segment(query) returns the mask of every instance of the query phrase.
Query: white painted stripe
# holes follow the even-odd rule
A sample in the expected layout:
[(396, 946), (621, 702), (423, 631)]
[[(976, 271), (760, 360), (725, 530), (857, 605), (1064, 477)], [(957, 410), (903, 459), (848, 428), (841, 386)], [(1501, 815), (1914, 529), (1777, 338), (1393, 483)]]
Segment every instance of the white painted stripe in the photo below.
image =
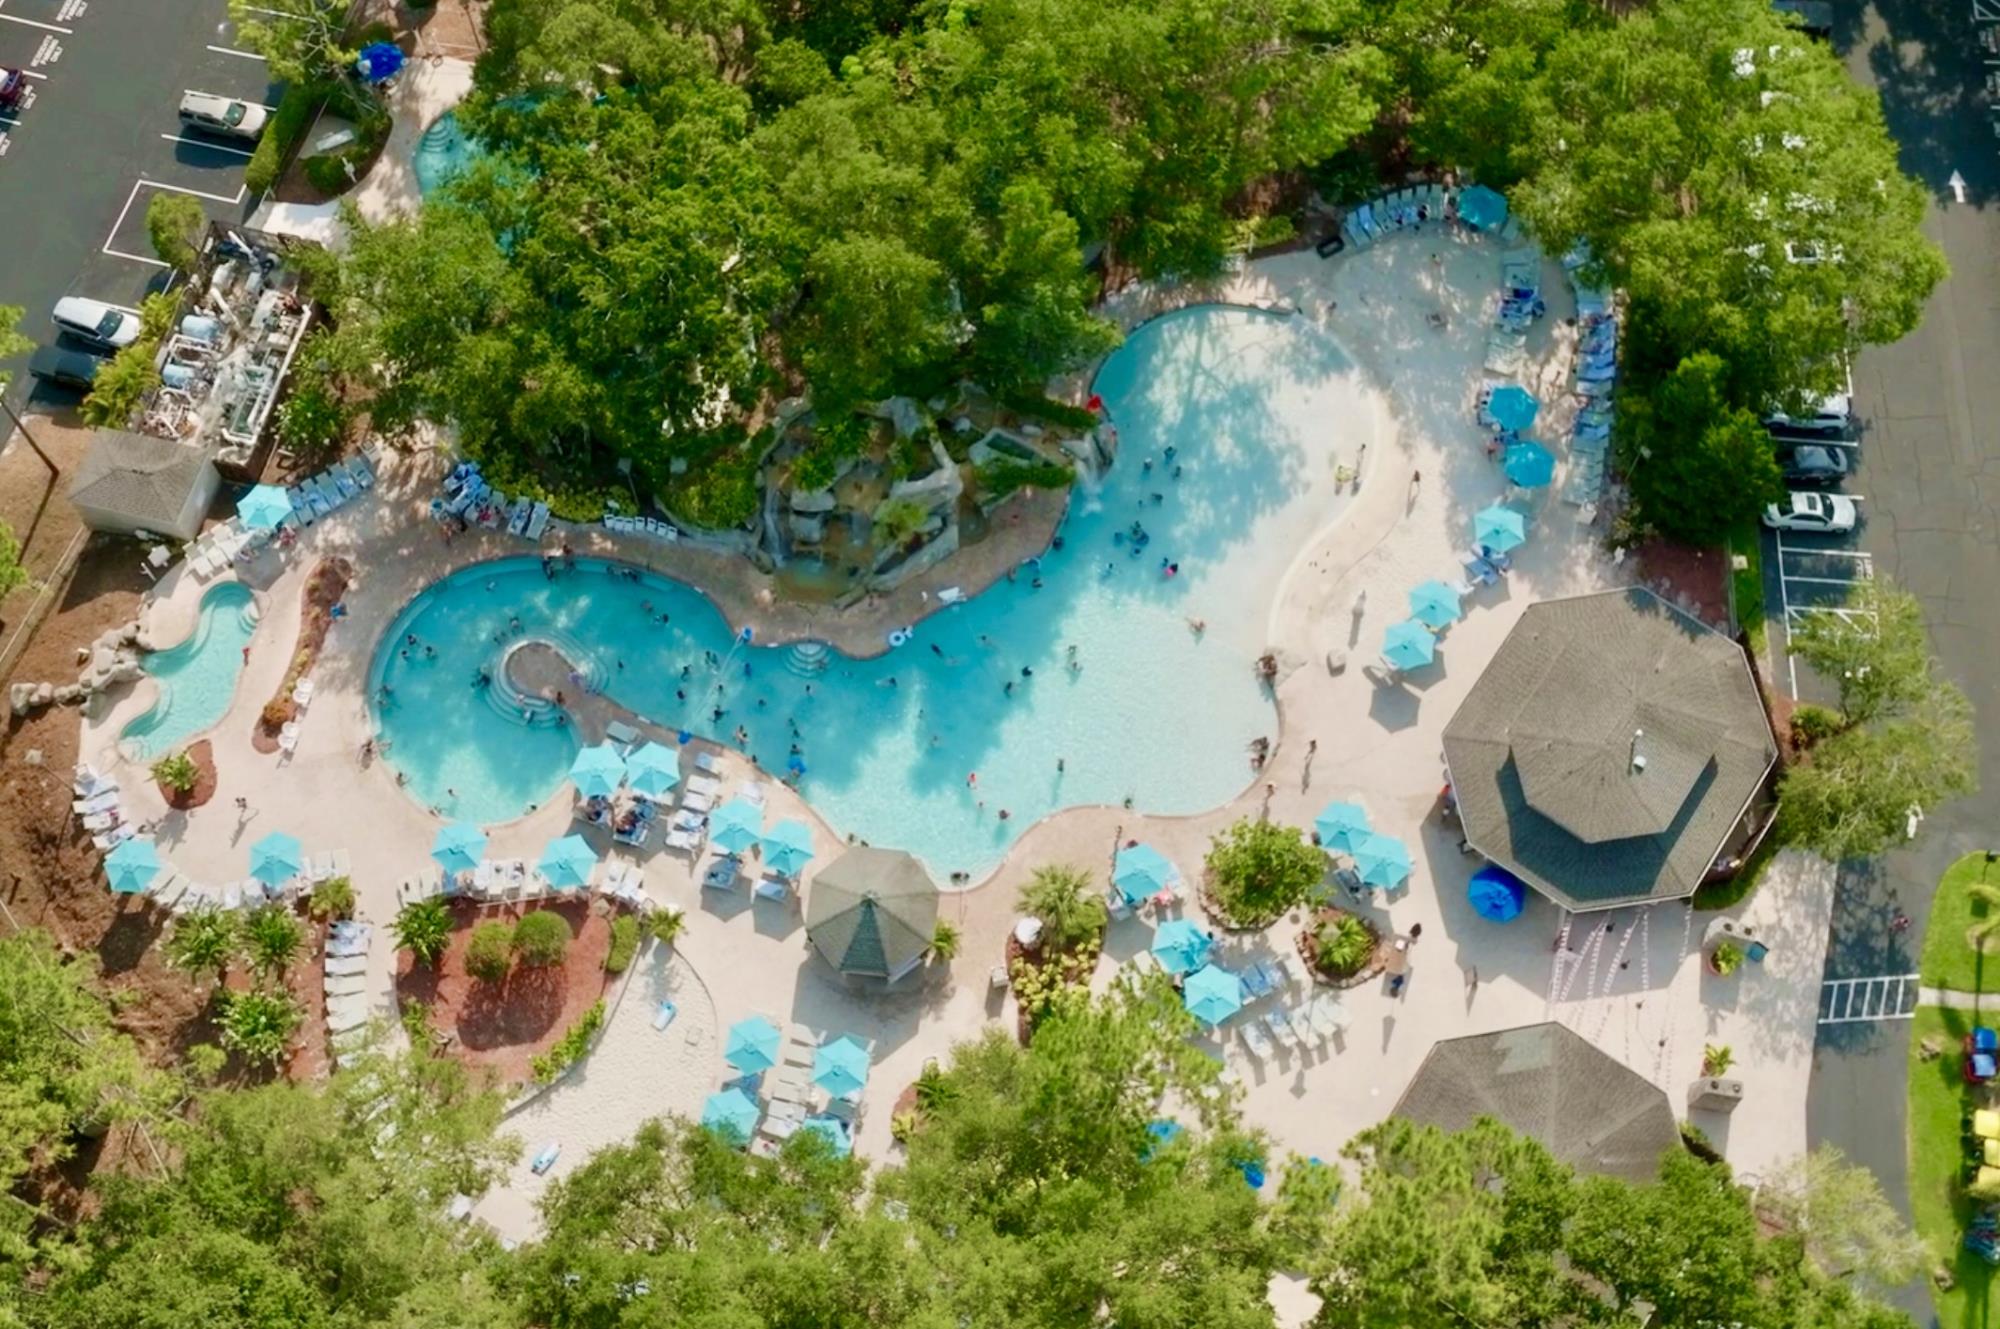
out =
[(1838, 586), (1854, 586), (1864, 584), (1869, 578), (1851, 578), (1845, 579), (1792, 575), (1786, 574), (1785, 580), (1793, 583)]
[[(102, 253), (113, 254), (117, 252), (111, 247), (144, 181), (135, 182), (118, 214), (102, 248)], [(120, 254), (121, 257), (130, 257)]]
[(133, 254), (113, 248), (107, 244), (100, 252), (110, 256), (147, 265), (163, 268), (168, 268), (172, 266), (154, 257)]
[(254, 155), (252, 151), (235, 148), (206, 140), (183, 137), (162, 132), (159, 136), (165, 140), (248, 158)]
[(207, 44), (206, 49), (214, 52), (236, 57), (260, 61), (266, 58), (260, 54), (239, 49), (226, 47), (214, 44)]
[(0, 12), (0, 19), (11, 22), (41, 29), (65, 35), (74, 35), (73, 29), (59, 25), (18, 17)]
[(27, 77), (39, 80), (45, 80), (50, 76), (43, 72), (32, 70), (24, 69), (20, 71)]

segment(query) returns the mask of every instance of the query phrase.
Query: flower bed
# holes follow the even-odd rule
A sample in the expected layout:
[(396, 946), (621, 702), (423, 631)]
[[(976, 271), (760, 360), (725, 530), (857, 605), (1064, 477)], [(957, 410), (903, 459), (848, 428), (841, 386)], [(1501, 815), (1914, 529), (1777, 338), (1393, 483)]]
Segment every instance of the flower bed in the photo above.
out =
[(307, 577), (302, 593), (302, 610), (299, 636), (290, 663), (275, 694), (263, 707), (253, 734), (253, 745), (258, 752), (276, 752), (278, 735), (283, 726), (297, 716), (298, 707), (292, 696), (297, 683), (311, 672), (333, 620), (332, 609), (343, 597), (354, 572), (351, 563), (341, 556), (321, 560)]
[(178, 810), (191, 810), (207, 804), (213, 797), (217, 788), (217, 774), (213, 759), (211, 742), (203, 738), (185, 749), (185, 754), (194, 765), (197, 773), (194, 785), (186, 791), (173, 790), (155, 780), (156, 786), (169, 807)]

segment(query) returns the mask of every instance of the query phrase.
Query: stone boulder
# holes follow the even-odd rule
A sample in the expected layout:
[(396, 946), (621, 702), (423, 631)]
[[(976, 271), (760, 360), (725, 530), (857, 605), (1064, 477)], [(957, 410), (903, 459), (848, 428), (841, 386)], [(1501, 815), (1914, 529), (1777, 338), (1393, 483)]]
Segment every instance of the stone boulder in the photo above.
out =
[(831, 489), (811, 491), (792, 491), (787, 501), (788, 506), (794, 513), (807, 514), (823, 514), (832, 512), (837, 505), (837, 501)]
[(64, 705), (74, 705), (80, 703), (88, 695), (88, 691), (82, 684), (68, 684), (54, 691), (54, 700), (58, 703)]
[(34, 699), (36, 690), (36, 684), (25, 682), (16, 682), (9, 687), (9, 701), (12, 714), (17, 717), (24, 716), (38, 708)]

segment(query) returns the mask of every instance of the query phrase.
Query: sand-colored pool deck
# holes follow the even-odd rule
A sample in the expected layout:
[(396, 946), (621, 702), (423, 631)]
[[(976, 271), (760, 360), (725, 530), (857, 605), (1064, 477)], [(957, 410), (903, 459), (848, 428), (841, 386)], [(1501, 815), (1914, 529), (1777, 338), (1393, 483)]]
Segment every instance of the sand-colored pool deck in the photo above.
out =
[[(820, 1032), (872, 1038), (877, 1052), (857, 1139), (862, 1155), (888, 1157), (890, 1104), (926, 1061), (989, 1025), (1014, 1026), (1012, 1000), (989, 989), (1022, 884), (1037, 864), (1068, 861), (1103, 871), (1117, 842), (1140, 837), (1196, 875), (1210, 834), (1245, 814), (1305, 826), (1329, 799), (1355, 797), (1417, 857), (1409, 885), (1368, 910), (1386, 930), (1423, 929), (1400, 997), (1373, 983), (1344, 995), (1352, 1021), (1334, 1047), (1255, 1065), (1234, 1041), (1216, 1047), (1245, 1085), (1244, 1115), (1283, 1148), (1323, 1156), (1388, 1112), (1435, 1040), (1549, 1019), (1563, 1021), (1662, 1086), (1679, 1113), (1706, 1043), (1730, 1043), (1749, 1102), (1733, 1117), (1697, 1118), (1732, 1163), (1752, 1174), (1806, 1148), (1805, 1101), (1833, 876), (1826, 864), (1786, 856), (1742, 912), (1772, 942), (1771, 958), (1753, 974), (1709, 976), (1697, 951), (1707, 917), (1676, 903), (1589, 916), (1570, 937), (1573, 960), (1556, 955), (1561, 916), (1539, 897), (1509, 926), (1479, 920), (1464, 901), (1474, 859), (1459, 852), (1457, 826), (1439, 818), (1441, 730), (1527, 603), (1629, 582), (1579, 511), (1547, 492), (1511, 577), (1472, 595), (1432, 667), (1391, 682), (1364, 666), (1416, 582), (1454, 574), (1473, 513), (1503, 492), (1470, 413), (1500, 269), (1495, 245), (1431, 232), (1323, 261), (1308, 252), (1274, 258), (1200, 292), (1128, 292), (1113, 309), (1127, 323), (1191, 298), (1298, 307), (1369, 374), (1387, 424), (1362, 462), (1361, 491), (1340, 519), (1308, 542), (1270, 593), (1269, 638), (1283, 665), (1276, 691), (1282, 726), (1270, 764), (1230, 804), (1192, 817), (1151, 818), (1116, 807), (1071, 807), (1028, 830), (989, 880), (945, 896), (943, 912), (964, 935), (957, 961), (913, 975), (888, 995), (851, 992), (809, 951), (796, 907), (699, 890), (699, 865), (659, 851), (642, 859), (650, 896), (689, 914), (674, 956), (650, 955), (635, 974), (601, 1044), (576, 1075), (514, 1118), (527, 1149), (517, 1170), (477, 1210), (507, 1237), (529, 1236), (541, 1180), (527, 1175), (526, 1153), (560, 1142), (559, 1176), (654, 1113), (695, 1113), (724, 1076), (718, 1029), (755, 1011)], [(396, 883), (424, 869), (439, 817), (408, 799), (384, 764), (359, 758), (371, 730), (364, 684), (378, 634), (420, 589), (455, 568), (528, 547), (486, 532), (443, 543), (423, 515), (441, 460), (419, 455), (392, 462), (373, 495), (314, 525), (286, 565), (269, 554), (241, 571), (264, 615), (230, 713), (210, 734), (220, 778), (216, 800), (192, 815), (167, 812), (143, 773), (118, 756), (114, 736), (152, 700), (145, 680), (86, 717), (84, 752), (121, 776), (134, 815), (160, 819), (161, 850), (177, 869), (203, 882), (243, 878), (249, 842), (274, 829), (298, 834), (308, 850), (346, 849), (363, 916), (385, 923), (394, 916)], [(249, 732), (283, 674), (298, 626), (300, 582), (318, 556), (347, 555), (359, 573), (314, 676), (318, 687), (293, 759), (255, 753)], [(764, 640), (797, 626), (742, 561), (660, 542), (615, 538), (600, 528), (555, 529), (581, 552), (628, 558), (709, 590), (731, 622), (755, 624)], [(941, 584), (977, 589), (1038, 545), (1055, 513), (1044, 505), (929, 581), (840, 617), (818, 608), (796, 633), (856, 647), (881, 640), (882, 625), (920, 616)], [(1562, 438), (1567, 296), (1552, 263), (1543, 281), (1552, 310), (1531, 341), (1551, 438)], [(491, 829), (489, 855), (531, 857), (572, 825), (566, 796)], [(771, 791), (772, 817), (808, 818), (824, 865), (843, 838), (788, 788), (717, 748), (728, 785), (759, 777)], [(158, 639), (171, 641), (191, 622), (203, 588), (179, 568), (162, 579), (148, 613)], [(1262, 935), (1222, 940), (1220, 962), (1283, 952), (1299, 926), (1287, 918)], [(1149, 943), (1150, 922), (1115, 922), (1097, 981)], [(370, 960), (371, 992), (388, 1012), (394, 956), (382, 928)], [(651, 1024), (662, 994), (674, 996), (681, 1014), (664, 1034)]]

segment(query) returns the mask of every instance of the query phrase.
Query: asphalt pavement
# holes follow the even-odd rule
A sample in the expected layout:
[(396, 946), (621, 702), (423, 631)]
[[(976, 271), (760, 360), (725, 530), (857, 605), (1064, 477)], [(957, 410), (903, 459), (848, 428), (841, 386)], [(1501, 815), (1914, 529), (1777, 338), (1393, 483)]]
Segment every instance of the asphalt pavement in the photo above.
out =
[[(32, 94), (17, 116), (0, 118), (0, 208), (8, 234), (7, 258), (0, 265), (0, 304), (23, 307), (22, 332), (40, 342), (54, 339), (48, 311), (63, 295), (84, 295), (128, 308), (172, 278), (153, 255), (143, 223), (148, 198), (163, 190), (178, 190), (198, 199), (213, 219), (245, 221), (258, 201), (242, 185), (249, 144), (204, 141), (183, 131), (175, 111), (183, 90), (208, 91), (269, 106), (278, 98), (263, 60), (237, 47), (225, 0), (0, 0), (0, 63), (28, 73)], [(24, 358), (0, 363), (13, 377), (10, 399), (31, 400), (37, 388), (24, 374)]]

